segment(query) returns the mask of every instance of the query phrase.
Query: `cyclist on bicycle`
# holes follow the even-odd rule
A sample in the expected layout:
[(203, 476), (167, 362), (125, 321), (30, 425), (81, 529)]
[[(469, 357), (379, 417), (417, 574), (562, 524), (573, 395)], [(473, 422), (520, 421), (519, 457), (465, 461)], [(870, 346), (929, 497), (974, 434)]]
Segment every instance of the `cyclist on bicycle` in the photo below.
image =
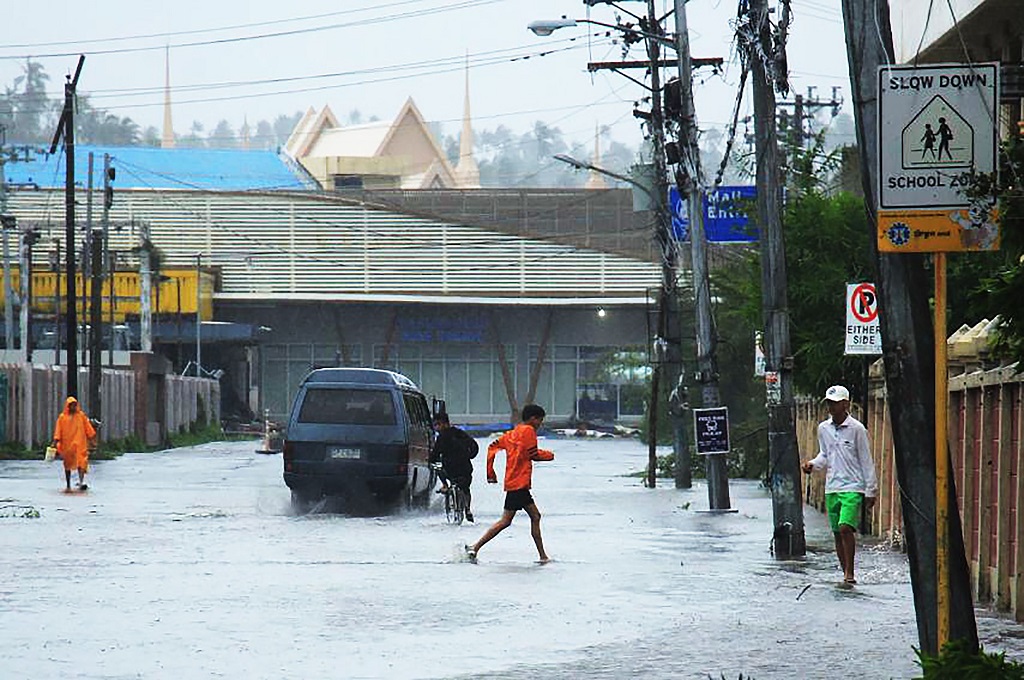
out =
[(466, 498), (466, 520), (474, 522), (471, 510), (471, 494), (470, 489), (473, 467), (471, 461), (477, 454), (478, 448), (476, 441), (460, 428), (451, 425), (447, 413), (439, 413), (434, 416), (434, 426), (438, 433), (430, 459), (431, 463), (441, 463), (439, 477), (443, 485), (438, 493), (445, 493), (450, 483), (458, 486), (464, 491)]

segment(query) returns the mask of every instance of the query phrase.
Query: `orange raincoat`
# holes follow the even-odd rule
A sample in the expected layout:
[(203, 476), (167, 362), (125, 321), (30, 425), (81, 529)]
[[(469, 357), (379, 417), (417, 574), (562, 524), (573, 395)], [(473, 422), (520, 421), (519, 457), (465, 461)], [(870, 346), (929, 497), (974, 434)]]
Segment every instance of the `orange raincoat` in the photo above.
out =
[(58, 453), (62, 459), (65, 470), (88, 469), (88, 459), (89, 443), (96, 435), (95, 429), (80, 407), (73, 415), (70, 411), (70, 404), (78, 400), (74, 397), (68, 397), (63, 411), (58, 418), (55, 427), (53, 436)]

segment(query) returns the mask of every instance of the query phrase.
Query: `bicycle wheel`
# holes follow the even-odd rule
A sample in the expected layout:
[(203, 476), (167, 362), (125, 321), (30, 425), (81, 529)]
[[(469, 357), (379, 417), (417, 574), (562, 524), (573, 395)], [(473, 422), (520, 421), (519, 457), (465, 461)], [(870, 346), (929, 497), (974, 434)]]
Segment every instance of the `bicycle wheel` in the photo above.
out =
[(444, 497), (446, 519), (450, 523), (456, 523), (455, 514), (456, 502), (454, 490), (454, 486), (450, 485), (448, 491), (445, 492)]
[(466, 498), (464, 490), (458, 486), (454, 486), (454, 523), (459, 524), (463, 522), (465, 516), (466, 502)]

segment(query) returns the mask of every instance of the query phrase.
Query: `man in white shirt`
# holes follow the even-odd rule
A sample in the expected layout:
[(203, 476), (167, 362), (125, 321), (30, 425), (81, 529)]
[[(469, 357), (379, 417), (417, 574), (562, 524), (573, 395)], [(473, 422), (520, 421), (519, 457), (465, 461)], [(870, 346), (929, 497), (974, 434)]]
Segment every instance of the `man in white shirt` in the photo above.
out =
[(818, 425), (819, 452), (815, 458), (802, 464), (803, 471), (809, 474), (816, 470), (827, 469), (825, 495), (827, 512), (835, 541), (835, 547), (844, 575), (843, 585), (851, 587), (855, 584), (854, 563), (856, 545), (855, 534), (860, 517), (862, 504), (870, 511), (876, 501), (877, 483), (874, 465), (870, 452), (866, 427), (849, 414), (850, 402), (848, 389), (840, 385), (834, 385), (825, 392), (825, 400), (831, 417)]

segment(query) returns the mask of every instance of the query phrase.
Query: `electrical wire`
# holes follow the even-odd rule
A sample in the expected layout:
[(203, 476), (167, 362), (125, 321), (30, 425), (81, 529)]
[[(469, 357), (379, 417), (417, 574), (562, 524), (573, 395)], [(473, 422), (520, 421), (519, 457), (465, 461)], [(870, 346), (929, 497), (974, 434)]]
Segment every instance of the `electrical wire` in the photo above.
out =
[(124, 36), (68, 41), (55, 41), (32, 43), (15, 43), (4, 45), (0, 49), (27, 49), (68, 45), (75, 46), (111, 42), (118, 42), (156, 38), (161, 38), (208, 33), (291, 23), (327, 18), (342, 15), (347, 15), (379, 9), (411, 4), (418, 4), (429, 0), (403, 0), (396, 2), (392, 2), (361, 8), (354, 8), (314, 15), (217, 27)]
[[(299, 35), (345, 28), (351, 28), (426, 16), (496, 3), (504, 0), (460, 0), (451, 4), (435, 8), (382, 16), (349, 22), (345, 22), (301, 29), (296, 29), (255, 35), (158, 45), (128, 48), (116, 48), (87, 51), (91, 55), (127, 54), (168, 49), (177, 49), (201, 46), (218, 45)], [(16, 60), (37, 59), (79, 56), (81, 49), (71, 52), (60, 52), (29, 55), (0, 55), (0, 60)]]

